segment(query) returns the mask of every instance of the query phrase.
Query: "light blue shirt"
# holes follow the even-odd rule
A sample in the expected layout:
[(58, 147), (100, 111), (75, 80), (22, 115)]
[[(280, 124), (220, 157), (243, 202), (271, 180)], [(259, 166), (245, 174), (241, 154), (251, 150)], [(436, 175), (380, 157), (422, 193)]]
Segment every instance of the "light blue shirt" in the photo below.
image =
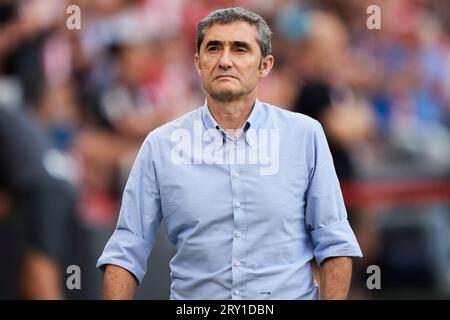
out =
[(170, 263), (171, 273), (171, 299), (317, 299), (318, 293), (309, 261), (315, 258), (319, 266), (327, 257), (344, 256), (363, 256), (349, 222), (330, 152), (322, 127), (317, 121), (302, 114), (290, 112), (257, 100), (241, 132), (232, 140), (211, 116), (207, 104), (151, 132), (143, 144), (135, 161), (124, 191), (118, 224), (96, 266), (108, 264), (118, 265), (128, 270), (141, 282), (147, 269), (147, 260), (154, 244), (159, 226), (163, 220), (168, 239), (176, 246), (176, 253)]

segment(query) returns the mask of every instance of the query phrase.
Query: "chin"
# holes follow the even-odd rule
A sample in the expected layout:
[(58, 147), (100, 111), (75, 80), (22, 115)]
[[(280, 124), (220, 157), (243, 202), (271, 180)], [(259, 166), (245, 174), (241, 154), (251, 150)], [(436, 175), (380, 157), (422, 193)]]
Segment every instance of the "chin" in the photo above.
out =
[(228, 90), (222, 90), (224, 91), (219, 91), (211, 92), (210, 95), (215, 99), (221, 101), (231, 101), (236, 99), (243, 95), (234, 91)]

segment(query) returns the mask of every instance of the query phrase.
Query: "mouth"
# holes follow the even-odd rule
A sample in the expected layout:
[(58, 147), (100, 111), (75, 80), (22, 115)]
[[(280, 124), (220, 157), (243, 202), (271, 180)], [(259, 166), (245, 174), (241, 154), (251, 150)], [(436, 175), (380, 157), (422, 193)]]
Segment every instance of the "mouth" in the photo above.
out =
[(229, 78), (232, 79), (237, 79), (237, 78), (231, 75), (225, 74), (227, 75), (220, 75), (215, 77), (215, 81), (217, 79), (225, 79)]

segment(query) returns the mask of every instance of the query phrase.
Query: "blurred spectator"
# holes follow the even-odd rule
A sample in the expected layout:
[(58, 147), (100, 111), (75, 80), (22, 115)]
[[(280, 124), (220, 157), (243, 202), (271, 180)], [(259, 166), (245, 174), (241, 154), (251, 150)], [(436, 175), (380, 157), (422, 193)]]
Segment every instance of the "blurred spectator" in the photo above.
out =
[(3, 262), (0, 264), (2, 283), (0, 296), (4, 298), (58, 299), (64, 298), (63, 275), (68, 253), (71, 252), (71, 231), (76, 226), (74, 217), (75, 197), (73, 187), (63, 180), (55, 178), (51, 174), (58, 165), (58, 159), (55, 159), (41, 131), (32, 123), (27, 115), (21, 112), (7, 111), (0, 108), (0, 150), (8, 150), (0, 154), (0, 204), (1, 218), (0, 223), (2, 239), (0, 253)]

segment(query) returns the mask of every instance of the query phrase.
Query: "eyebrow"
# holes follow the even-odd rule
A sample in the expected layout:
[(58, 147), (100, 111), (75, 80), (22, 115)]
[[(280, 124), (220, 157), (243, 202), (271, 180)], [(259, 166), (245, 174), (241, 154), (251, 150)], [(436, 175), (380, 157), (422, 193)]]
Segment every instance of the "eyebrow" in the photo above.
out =
[[(232, 41), (232, 46), (235, 47), (242, 47), (248, 50), (252, 49), (251, 48), (250, 44), (248, 42), (242, 41)], [(208, 41), (205, 47), (206, 48), (210, 47), (211, 46), (223, 45), (223, 42), (218, 40), (211, 40), (209, 41)]]

